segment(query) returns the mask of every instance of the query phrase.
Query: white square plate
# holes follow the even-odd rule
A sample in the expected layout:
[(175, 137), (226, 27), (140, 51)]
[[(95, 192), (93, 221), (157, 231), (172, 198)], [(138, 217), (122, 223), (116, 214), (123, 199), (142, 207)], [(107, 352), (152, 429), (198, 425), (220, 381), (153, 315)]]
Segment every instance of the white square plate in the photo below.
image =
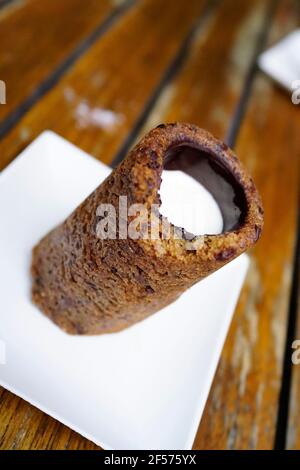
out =
[(289, 91), (293, 90), (296, 85), (299, 89), (300, 83), (300, 29), (297, 29), (285, 37), (269, 49), (262, 53), (259, 57), (258, 62), (261, 69), (278, 83)]
[(94, 442), (106, 449), (190, 449), (192, 445), (248, 265), (248, 258), (244, 255), (189, 290), (175, 303), (144, 321), (120, 333), (91, 337), (69, 336), (49, 321), (30, 301), (30, 279), (29, 270), (32, 246), (45, 234), (68, 215), (107, 175), (111, 169), (48, 130), (41, 135), (0, 175), (0, 303), (0, 339), (5, 350), (6, 362), (0, 366), (0, 384)]

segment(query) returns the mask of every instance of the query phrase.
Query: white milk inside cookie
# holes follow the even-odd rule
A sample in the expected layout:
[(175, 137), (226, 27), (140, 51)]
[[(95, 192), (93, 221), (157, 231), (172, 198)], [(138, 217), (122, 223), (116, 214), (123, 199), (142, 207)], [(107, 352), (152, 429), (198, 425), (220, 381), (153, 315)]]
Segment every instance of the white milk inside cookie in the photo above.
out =
[(162, 174), (162, 183), (159, 191), (162, 203), (160, 209), (160, 213), (168, 218), (169, 222), (195, 235), (212, 234), (217, 234), (222, 233), (223, 227), (223, 218), (219, 206), (210, 192), (205, 189), (203, 185), (190, 176), (181, 171), (173, 171), (164, 170)]

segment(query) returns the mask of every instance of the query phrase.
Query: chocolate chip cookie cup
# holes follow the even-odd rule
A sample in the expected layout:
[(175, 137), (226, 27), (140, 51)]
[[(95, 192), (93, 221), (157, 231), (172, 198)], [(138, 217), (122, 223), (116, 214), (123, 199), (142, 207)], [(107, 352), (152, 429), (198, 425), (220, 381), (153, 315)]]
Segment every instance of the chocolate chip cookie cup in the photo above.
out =
[[(33, 250), (32, 267), (32, 297), (35, 304), (54, 322), (68, 333), (89, 335), (115, 332), (128, 327), (156, 312), (174, 301), (186, 290), (235, 258), (255, 244), (261, 233), (263, 225), (263, 211), (260, 197), (253, 181), (236, 156), (227, 146), (196, 126), (183, 123), (161, 124), (147, 134), (96, 190), (61, 224), (44, 237)], [(173, 224), (160, 213), (160, 188), (163, 170), (179, 170), (191, 176), (210, 192), (219, 205), (223, 220), (222, 234), (195, 234)], [(145, 209), (146, 216), (137, 223), (129, 209), (137, 205)], [(131, 236), (131, 226), (139, 227), (138, 236)], [(127, 211), (123, 212), (125, 201)]]

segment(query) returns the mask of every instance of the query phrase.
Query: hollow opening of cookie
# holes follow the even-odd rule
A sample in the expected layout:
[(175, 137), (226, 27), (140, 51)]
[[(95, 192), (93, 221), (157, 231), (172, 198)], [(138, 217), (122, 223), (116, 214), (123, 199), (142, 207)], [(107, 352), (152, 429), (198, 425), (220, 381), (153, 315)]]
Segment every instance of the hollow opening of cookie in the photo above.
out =
[(160, 190), (161, 204), (160, 212), (172, 223), (195, 235), (212, 234), (218, 234), (228, 231), (233, 231), (240, 227), (246, 215), (247, 206), (244, 191), (241, 185), (227, 168), (205, 151), (190, 144), (180, 144), (169, 149), (165, 155), (164, 166)]

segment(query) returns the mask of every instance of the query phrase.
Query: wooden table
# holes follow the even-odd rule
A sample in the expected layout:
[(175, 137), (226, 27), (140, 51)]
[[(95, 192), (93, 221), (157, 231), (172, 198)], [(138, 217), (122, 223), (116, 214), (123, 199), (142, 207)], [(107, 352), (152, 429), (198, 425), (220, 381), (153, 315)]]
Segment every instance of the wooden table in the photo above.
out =
[[(300, 9), (298, 0), (228, 0), (218, 1), (196, 0), (142, 0), (138, 1), (96, 0), (6, 0), (0, 3), (0, 79), (7, 83), (7, 105), (0, 105), (0, 170), (4, 167), (43, 130), (51, 129), (106, 163), (113, 165), (120, 161), (139, 136), (162, 121), (189, 121), (207, 129), (231, 145), (251, 172), (262, 195), (266, 214), (264, 235), (251, 254), (251, 265), (229, 333), (194, 445), (194, 449), (245, 449), (300, 448), (300, 366), (292, 366), (291, 345), (294, 338), (300, 338), (300, 312), (297, 307), (299, 264), (299, 238), (297, 255), (297, 231), (300, 153), (300, 106), (293, 105), (288, 95), (257, 70), (256, 64), (258, 53), (299, 25)], [(0, 449), (98, 449), (95, 445), (4, 389), (0, 389)], [(95, 119), (94, 110), (111, 110), (110, 126)]]

